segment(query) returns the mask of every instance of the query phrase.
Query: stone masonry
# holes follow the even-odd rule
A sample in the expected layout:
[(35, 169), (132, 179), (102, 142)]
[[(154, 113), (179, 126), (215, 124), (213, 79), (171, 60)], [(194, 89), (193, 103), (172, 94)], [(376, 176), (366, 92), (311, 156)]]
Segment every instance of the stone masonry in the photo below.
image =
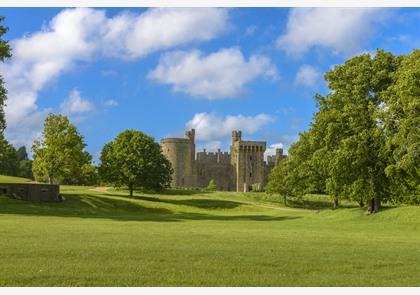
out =
[(163, 153), (170, 161), (174, 170), (171, 186), (176, 188), (180, 187), (189, 188), (198, 187), (203, 188), (207, 186), (211, 180), (214, 180), (218, 190), (245, 192), (250, 191), (253, 185), (264, 186), (267, 182), (269, 173), (273, 167), (286, 157), (283, 153), (283, 149), (276, 149), (276, 154), (267, 158), (267, 162), (264, 161), (264, 153), (266, 149), (266, 142), (262, 141), (243, 141), (241, 131), (232, 131), (232, 144), (230, 148), (230, 153), (226, 152), (221, 152), (220, 149), (216, 152), (208, 152), (204, 149), (203, 151), (196, 154), (195, 149), (195, 129), (185, 132), (185, 138), (163, 138), (160, 143)]

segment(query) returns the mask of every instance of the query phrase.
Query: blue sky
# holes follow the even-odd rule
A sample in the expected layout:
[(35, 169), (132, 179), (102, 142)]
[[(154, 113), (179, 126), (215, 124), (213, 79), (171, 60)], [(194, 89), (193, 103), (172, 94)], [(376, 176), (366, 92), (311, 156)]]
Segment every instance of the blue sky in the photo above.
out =
[(199, 9), (103, 9), (3, 8), (0, 14), (6, 17), (4, 24), (10, 28), (5, 38), (10, 41), (13, 51), (13, 58), (0, 66), (0, 73), (5, 79), (9, 94), (6, 116), (8, 124), (6, 136), (15, 146), (26, 145), (30, 147), (34, 139), (40, 136), (43, 120), (48, 112), (67, 114), (85, 138), (88, 151), (97, 158), (103, 145), (126, 128), (138, 129), (154, 137), (157, 141), (166, 136), (182, 136), (186, 128), (197, 128), (197, 148), (228, 150), (231, 134), (232, 129), (242, 129), (244, 139), (265, 140), (270, 148), (282, 146), (286, 149), (297, 137), (299, 132), (306, 130), (316, 109), (313, 97), (315, 93), (325, 94), (327, 90), (322, 74), (353, 56), (364, 53), (373, 54), (378, 47), (397, 54), (407, 54), (420, 45), (420, 9), (351, 9), (333, 8), (294, 9), (276, 8)]

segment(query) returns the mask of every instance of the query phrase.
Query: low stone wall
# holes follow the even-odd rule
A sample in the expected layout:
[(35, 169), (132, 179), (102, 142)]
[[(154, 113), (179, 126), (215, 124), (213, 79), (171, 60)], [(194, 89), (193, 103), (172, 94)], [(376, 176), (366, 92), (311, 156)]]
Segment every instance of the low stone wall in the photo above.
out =
[(13, 197), (17, 199), (28, 201), (49, 202), (58, 202), (63, 201), (59, 193), (59, 185), (50, 184), (28, 183), (0, 183), (0, 194), (9, 196)]

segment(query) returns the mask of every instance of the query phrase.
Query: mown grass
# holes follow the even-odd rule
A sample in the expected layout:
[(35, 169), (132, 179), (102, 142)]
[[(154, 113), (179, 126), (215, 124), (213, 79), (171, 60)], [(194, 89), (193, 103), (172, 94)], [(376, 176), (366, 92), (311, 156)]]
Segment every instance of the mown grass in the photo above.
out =
[(350, 206), (336, 210), (329, 209), (330, 201), (322, 196), (307, 196), (306, 208), (283, 207), (281, 200), (260, 193), (196, 192), (190, 194), (171, 192), (164, 194), (144, 194), (137, 191), (134, 198), (128, 198), (125, 191), (110, 190), (106, 193), (97, 192), (84, 187), (61, 186), (65, 201), (61, 203), (31, 203), (0, 197), (0, 286), (420, 286), (420, 207), (408, 207), (389, 208), (368, 217), (365, 210)]
[(33, 180), (29, 179), (17, 177), (10, 176), (0, 175), (0, 183), (20, 183), (29, 182)]

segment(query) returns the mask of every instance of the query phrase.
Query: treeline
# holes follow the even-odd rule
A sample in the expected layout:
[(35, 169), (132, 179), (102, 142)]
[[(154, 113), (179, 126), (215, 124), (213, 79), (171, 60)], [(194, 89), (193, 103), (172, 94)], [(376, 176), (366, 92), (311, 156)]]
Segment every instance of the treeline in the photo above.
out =
[[(172, 168), (170, 163), (162, 153), (160, 145), (151, 137), (139, 131), (133, 130), (126, 130), (122, 132), (113, 140), (104, 145), (100, 157), (101, 162), (98, 167), (93, 164), (92, 157), (85, 149), (86, 145), (82, 136), (66, 116), (50, 113), (45, 120), (41, 138), (36, 139), (32, 147), (33, 161), (29, 160), (24, 147), (17, 151), (3, 138), (5, 145), (0, 147), (0, 174), (33, 178), (39, 182), (59, 184), (86, 185), (109, 184), (119, 187), (126, 187), (132, 197), (134, 189), (152, 190), (158, 191), (168, 187), (171, 180)], [(18, 174), (20, 166), (24, 166), (28, 174)]]
[(2, 134), (0, 134), (0, 174), (5, 175), (21, 177), (31, 179), (33, 178), (32, 169), (32, 160), (29, 160), (25, 145), (16, 150), (13, 145), (9, 144)]
[(330, 90), (326, 96), (315, 95), (318, 110), (308, 130), (300, 134), (297, 142), (289, 148), (289, 157), (272, 170), (266, 190), (271, 193), (276, 193), (285, 197), (300, 197), (308, 193), (324, 193), (330, 195), (336, 208), (342, 199), (349, 199), (355, 201), (362, 207), (367, 204), (370, 212), (379, 210), (381, 202), (415, 204), (420, 204), (420, 50), (415, 50), (409, 55), (395, 56), (391, 53), (378, 50), (374, 56), (364, 54), (353, 58), (327, 72), (324, 76)]

